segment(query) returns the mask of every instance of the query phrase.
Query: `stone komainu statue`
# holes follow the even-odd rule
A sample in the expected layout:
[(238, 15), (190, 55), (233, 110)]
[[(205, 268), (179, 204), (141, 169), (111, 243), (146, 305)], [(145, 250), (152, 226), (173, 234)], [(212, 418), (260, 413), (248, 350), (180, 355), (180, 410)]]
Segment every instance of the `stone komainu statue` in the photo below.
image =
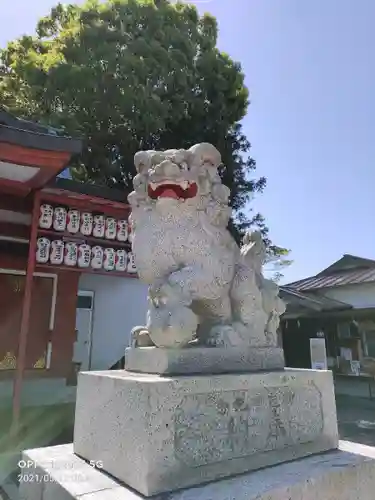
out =
[(228, 204), (230, 191), (222, 182), (218, 172), (222, 156), (212, 144), (202, 143), (194, 146), (187, 150), (139, 151), (134, 158), (137, 174), (134, 178), (134, 190), (128, 197), (132, 210), (130, 221), (132, 228), (132, 246), (140, 279), (149, 285), (147, 325), (132, 329), (135, 346), (181, 347), (194, 345), (230, 347), (275, 346), (277, 342), (276, 333), (280, 316), (285, 310), (283, 303), (278, 296), (278, 286), (262, 277), (262, 266), (265, 255), (265, 248), (259, 233), (247, 233), (243, 246), (239, 248), (227, 229), (227, 224), (232, 212)]

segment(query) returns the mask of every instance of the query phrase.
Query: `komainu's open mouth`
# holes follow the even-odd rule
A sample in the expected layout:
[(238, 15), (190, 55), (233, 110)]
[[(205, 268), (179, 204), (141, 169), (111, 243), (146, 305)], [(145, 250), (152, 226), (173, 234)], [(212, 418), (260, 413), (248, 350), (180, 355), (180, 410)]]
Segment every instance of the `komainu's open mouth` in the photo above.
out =
[(148, 194), (150, 198), (155, 199), (161, 198), (186, 199), (193, 198), (197, 195), (198, 187), (196, 183), (192, 182), (185, 181), (177, 183), (169, 181), (158, 183), (150, 183), (148, 186)]

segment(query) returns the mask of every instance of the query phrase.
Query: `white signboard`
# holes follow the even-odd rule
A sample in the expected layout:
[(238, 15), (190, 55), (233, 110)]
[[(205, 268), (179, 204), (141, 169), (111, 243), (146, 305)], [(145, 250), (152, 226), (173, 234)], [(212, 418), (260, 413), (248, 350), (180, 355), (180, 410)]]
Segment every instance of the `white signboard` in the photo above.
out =
[(317, 370), (328, 370), (327, 361), (326, 346), (324, 338), (311, 338), (310, 341), (311, 368)]
[(351, 372), (357, 376), (361, 376), (360, 375), (361, 366), (359, 361), (352, 361), (350, 362), (351, 366)]
[(349, 348), (340, 347), (340, 357), (346, 361), (352, 361), (352, 350)]

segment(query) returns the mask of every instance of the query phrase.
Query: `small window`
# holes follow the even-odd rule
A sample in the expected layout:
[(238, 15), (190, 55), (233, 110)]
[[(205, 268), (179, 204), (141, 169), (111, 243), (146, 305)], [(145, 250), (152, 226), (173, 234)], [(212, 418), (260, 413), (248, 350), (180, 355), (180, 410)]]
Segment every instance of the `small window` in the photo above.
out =
[(339, 323), (337, 327), (338, 338), (341, 339), (349, 339), (351, 336), (350, 324), (348, 323)]
[(79, 309), (92, 309), (93, 299), (94, 298), (90, 295), (78, 295), (77, 300), (77, 304), (76, 308)]

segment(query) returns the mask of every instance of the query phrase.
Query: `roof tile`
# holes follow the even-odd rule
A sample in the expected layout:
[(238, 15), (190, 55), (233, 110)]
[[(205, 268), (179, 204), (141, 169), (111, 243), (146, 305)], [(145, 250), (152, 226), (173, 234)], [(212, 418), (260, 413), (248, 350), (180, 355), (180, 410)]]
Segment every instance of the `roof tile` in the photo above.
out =
[(314, 276), (288, 284), (287, 286), (295, 290), (300, 291), (314, 290), (339, 286), (355, 284), (375, 282), (375, 269), (357, 269), (355, 270), (339, 272), (326, 276)]

